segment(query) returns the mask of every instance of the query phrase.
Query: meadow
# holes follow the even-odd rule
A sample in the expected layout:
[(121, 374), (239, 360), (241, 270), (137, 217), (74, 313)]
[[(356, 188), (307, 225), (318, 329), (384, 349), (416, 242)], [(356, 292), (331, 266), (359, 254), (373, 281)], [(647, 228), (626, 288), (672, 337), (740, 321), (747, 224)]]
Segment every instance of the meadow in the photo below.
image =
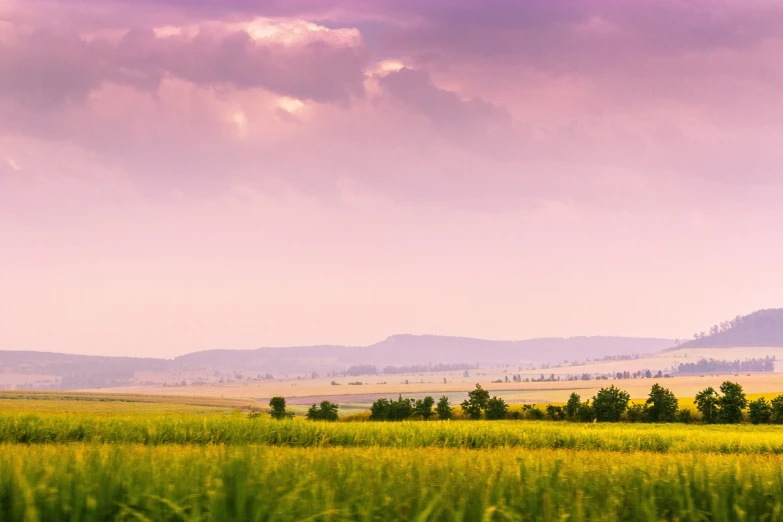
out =
[(502, 421), (310, 422), (300, 418), (275, 421), (267, 416), (248, 418), (247, 412), (225, 407), (179, 404), (143, 403), (134, 411), (133, 402), (61, 400), (56, 410), (54, 398), (0, 401), (0, 521), (102, 521), (106, 520), (179, 521), (257, 520), (262, 521), (423, 520), (443, 521), (538, 520), (783, 520), (783, 427), (777, 426), (673, 424), (590, 424), (544, 421)]
[(151, 446), (172, 445), (263, 445), (307, 448), (344, 447), (491, 449), (517, 448), (522, 449), (564, 449), (614, 452), (699, 453), (766, 455), (783, 455), (783, 430), (780, 426), (648, 424), (590, 424), (544, 421), (428, 421), (332, 423), (310, 422), (300, 419), (276, 421), (267, 418), (249, 419), (243, 414), (221, 414), (199, 415), (187, 414), (165, 415), (101, 416), (86, 414), (0, 414), (0, 444), (50, 444), (71, 443), (134, 444)]
[(299, 448), (256, 446), (207, 446), (59, 445), (2, 447), (0, 462), (0, 516), (2, 520), (51, 521), (153, 520), (157, 521), (248, 520), (273, 521), (314, 520), (392, 521), (397, 520), (442, 521), (536, 520), (687, 520), (691, 521), (780, 520), (783, 516), (783, 466), (778, 458), (763, 456), (715, 456), (705, 459), (686, 455), (610, 454), (582, 451), (509, 449), (490, 451), (448, 449), (360, 448)]

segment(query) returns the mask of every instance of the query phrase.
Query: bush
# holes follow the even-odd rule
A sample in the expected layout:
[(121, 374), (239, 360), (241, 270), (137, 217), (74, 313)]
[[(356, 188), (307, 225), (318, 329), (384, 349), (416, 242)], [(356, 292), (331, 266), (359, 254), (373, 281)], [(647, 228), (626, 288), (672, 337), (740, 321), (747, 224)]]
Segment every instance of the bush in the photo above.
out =
[(468, 398), (461, 405), (463, 412), (468, 418), (476, 420), (481, 418), (483, 410), (485, 409), (490, 398), (489, 393), (480, 386), (480, 384), (476, 384), (476, 388), (468, 394)]
[(749, 403), (749, 419), (752, 424), (766, 424), (770, 422), (772, 415), (772, 407), (770, 403), (766, 401), (764, 397), (760, 397), (760, 398)]
[(414, 416), (420, 417), (424, 420), (428, 420), (433, 414), (434, 397), (427, 396), (423, 399), (415, 400), (414, 407)]
[(771, 416), (770, 421), (774, 424), (783, 424), (783, 394), (773, 399), (770, 404), (771, 408)]
[(744, 392), (742, 386), (737, 383), (726, 381), (720, 387), (720, 391), (724, 394), (719, 400), (719, 419), (721, 423), (733, 424), (741, 422), (743, 418), (742, 410), (747, 406), (747, 400)]
[(716, 392), (712, 387), (708, 387), (697, 394), (695, 398), (694, 403), (698, 411), (702, 414), (703, 423), (714, 423), (718, 421), (719, 405), (719, 397)]
[(565, 414), (564, 410), (562, 406), (556, 406), (551, 404), (546, 406), (546, 417), (551, 420), (556, 421), (565, 420)]
[(542, 410), (538, 409), (535, 404), (529, 405), (531, 404), (526, 404), (522, 406), (522, 411), (526, 418), (533, 420), (542, 420), (545, 418), (545, 414)]
[(643, 422), (647, 420), (647, 412), (648, 408), (644, 405), (640, 404), (634, 404), (629, 407), (625, 413), (625, 419), (629, 422)]
[(370, 420), (379, 421), (401, 421), (410, 418), (414, 413), (414, 405), (412, 399), (402, 398), (401, 394), (396, 401), (388, 399), (379, 399), (374, 402), (371, 407), (371, 411)]
[(694, 402), (701, 413), (704, 423), (718, 423), (735, 424), (743, 421), (743, 411), (748, 403), (744, 392), (741, 385), (726, 380), (720, 387), (720, 391), (723, 395), (718, 394), (712, 387), (708, 387), (697, 394)]
[(270, 398), (269, 405), (271, 409), (270, 416), (274, 419), (280, 420), (294, 415), (288, 415), (286, 411), (286, 402), (285, 398), (280, 396)]
[(644, 411), (645, 420), (652, 422), (673, 422), (678, 408), (678, 402), (676, 396), (668, 389), (663, 387), (656, 383), (652, 387)]
[(683, 409), (685, 410), (678, 410), (675, 417), (675, 422), (683, 423), (687, 424), (692, 422), (692, 414), (691, 410)]
[(485, 418), (488, 420), (501, 420), (507, 418), (509, 409), (509, 407), (502, 398), (497, 397), (493, 397), (487, 401), (485, 412)]
[(580, 403), (577, 413), (577, 419), (582, 422), (591, 422), (595, 420), (595, 413), (592, 406), (589, 400), (584, 403)]
[(452, 419), (453, 415), (453, 411), (450, 405), (448, 396), (443, 395), (439, 400), (436, 407), (436, 411), (437, 415), (440, 420), (447, 420)]
[(580, 396), (576, 392), (572, 392), (569, 398), (565, 407), (565, 413), (566, 417), (570, 420), (577, 420), (581, 404), (581, 400)]
[(593, 409), (596, 420), (603, 422), (618, 422), (628, 406), (630, 399), (629, 393), (619, 389), (613, 385), (608, 388), (601, 388), (593, 399)]
[(319, 406), (314, 404), (310, 407), (305, 417), (309, 420), (336, 421), (338, 418), (338, 405), (329, 401), (322, 401)]
[(391, 399), (380, 398), (382, 399), (378, 399), (372, 403), (370, 412), (369, 420), (376, 421), (384, 421), (390, 419), (391, 411)]

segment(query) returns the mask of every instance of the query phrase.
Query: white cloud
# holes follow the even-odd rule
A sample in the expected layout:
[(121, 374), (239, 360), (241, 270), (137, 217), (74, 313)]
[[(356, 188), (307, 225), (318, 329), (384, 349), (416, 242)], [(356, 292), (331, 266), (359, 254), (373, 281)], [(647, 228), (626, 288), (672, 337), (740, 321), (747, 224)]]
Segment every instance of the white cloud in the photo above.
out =
[(239, 137), (247, 137), (247, 126), (248, 122), (246, 114), (242, 111), (237, 111), (239, 112), (234, 113), (232, 120), (236, 126), (236, 130)]
[(13, 170), (18, 171), (22, 170), (21, 166), (12, 158), (7, 158), (6, 161), (7, 163)]
[(234, 30), (243, 30), (255, 41), (267, 40), (286, 45), (301, 45), (317, 41), (323, 41), (335, 45), (341, 45), (353, 47), (359, 47), (362, 42), (361, 34), (357, 29), (347, 28), (333, 29), (303, 20), (276, 20), (265, 18), (257, 18), (251, 21), (231, 25), (230, 28)]
[(405, 64), (400, 60), (386, 60), (379, 62), (377, 70), (384, 73), (397, 72), (404, 68)]
[(303, 101), (299, 99), (290, 97), (280, 97), (277, 101), (277, 107), (289, 113), (295, 113), (303, 109), (305, 105)]

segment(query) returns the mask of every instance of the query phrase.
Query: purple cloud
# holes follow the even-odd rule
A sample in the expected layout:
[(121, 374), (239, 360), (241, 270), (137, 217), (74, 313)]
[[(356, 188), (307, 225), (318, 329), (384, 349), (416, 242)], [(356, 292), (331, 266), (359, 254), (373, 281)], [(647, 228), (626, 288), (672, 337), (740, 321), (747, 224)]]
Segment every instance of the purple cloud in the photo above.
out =
[(11, 43), (0, 44), (0, 94), (31, 104), (49, 107), (69, 102), (82, 103), (90, 92), (108, 81), (131, 85), (153, 92), (166, 74), (203, 86), (227, 86), (239, 89), (261, 88), (281, 95), (320, 102), (342, 103), (363, 95), (364, 69), (369, 57), (363, 48), (314, 39), (300, 44), (287, 44), (265, 39), (255, 40), (244, 30), (222, 31), (200, 30), (194, 37), (178, 36), (158, 37), (150, 30), (132, 30), (117, 43), (102, 39), (84, 40), (72, 32), (41, 30), (23, 36)]

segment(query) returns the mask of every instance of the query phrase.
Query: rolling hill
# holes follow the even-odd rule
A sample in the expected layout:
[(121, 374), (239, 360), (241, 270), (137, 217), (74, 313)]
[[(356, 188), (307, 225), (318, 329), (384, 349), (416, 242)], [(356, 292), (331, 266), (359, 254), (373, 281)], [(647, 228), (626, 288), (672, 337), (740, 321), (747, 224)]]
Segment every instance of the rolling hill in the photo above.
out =
[[(193, 352), (171, 359), (72, 355), (59, 353), (20, 351), (0, 351), (0, 387), (24, 385), (68, 389), (142, 385), (146, 382), (170, 382), (178, 374), (203, 375), (210, 379), (218, 379), (223, 375), (299, 375), (317, 373), (343, 372), (354, 366), (374, 366), (380, 371), (389, 366), (401, 367), (437, 365), (468, 365), (475, 367), (539, 365), (653, 354), (691, 348), (711, 348), (715, 349), (767, 347), (783, 347), (783, 309), (766, 309), (720, 323), (692, 340), (675, 346), (673, 340), (656, 338), (604, 337), (543, 338), (518, 341), (501, 341), (433, 335), (393, 335), (380, 342), (367, 346), (349, 346), (329, 345), (250, 349), (222, 349)], [(722, 359), (712, 351), (710, 357)]]
[(262, 348), (254, 350), (213, 350), (192, 353), (175, 358), (175, 363), (184, 367), (232, 367), (243, 368), (247, 371), (294, 372), (308, 372), (318, 368), (344, 369), (353, 365), (393, 366), (439, 364), (477, 364), (481, 366), (555, 363), (565, 361), (580, 361), (602, 357), (653, 353), (671, 347), (674, 341), (667, 339), (615, 337), (544, 338), (519, 341), (496, 341), (470, 338), (429, 335), (406, 335), (392, 335), (383, 341), (366, 347), (322, 346), (277, 348)]
[(122, 386), (138, 381), (138, 374), (196, 370), (210, 373), (277, 374), (299, 374), (339, 372), (356, 365), (391, 366), (453, 364), (466, 364), (484, 367), (496, 365), (522, 365), (577, 361), (607, 357), (654, 353), (673, 346), (673, 341), (666, 339), (615, 337), (548, 338), (517, 341), (499, 341), (431, 335), (394, 335), (376, 344), (356, 347), (331, 345), (275, 348), (261, 348), (253, 350), (212, 350), (190, 353), (171, 359), (161, 359), (72, 355), (56, 353), (20, 351), (0, 351), (0, 386), (4, 383), (3, 375), (20, 375), (40, 376), (41, 386), (69, 389)]
[(734, 319), (713, 326), (708, 333), (696, 334), (694, 339), (683, 343), (675, 348), (723, 348), (746, 347), (783, 347), (783, 308), (760, 310), (744, 316), (738, 316)]

